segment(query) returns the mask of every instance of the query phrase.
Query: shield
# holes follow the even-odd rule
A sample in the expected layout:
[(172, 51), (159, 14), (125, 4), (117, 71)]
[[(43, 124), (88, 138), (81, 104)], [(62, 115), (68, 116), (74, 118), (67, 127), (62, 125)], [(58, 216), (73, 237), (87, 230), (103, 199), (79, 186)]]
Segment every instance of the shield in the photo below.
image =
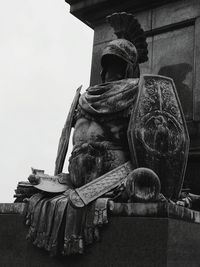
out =
[(72, 103), (63, 129), (61, 135), (59, 142), (56, 160), (55, 164), (55, 168), (54, 173), (56, 175), (62, 172), (66, 156), (68, 148), (70, 137), (72, 126), (73, 119), (75, 110), (77, 106), (80, 95), (80, 93), (82, 86), (80, 86), (76, 91), (76, 93)]
[(182, 186), (186, 167), (189, 149), (189, 137), (185, 120), (173, 80), (166, 77), (155, 75), (143, 75), (140, 80), (138, 97), (135, 108), (132, 112), (128, 130), (128, 138), (133, 164), (138, 167), (146, 167), (151, 169), (159, 176), (161, 183), (161, 191), (165, 197), (175, 200), (178, 199)]

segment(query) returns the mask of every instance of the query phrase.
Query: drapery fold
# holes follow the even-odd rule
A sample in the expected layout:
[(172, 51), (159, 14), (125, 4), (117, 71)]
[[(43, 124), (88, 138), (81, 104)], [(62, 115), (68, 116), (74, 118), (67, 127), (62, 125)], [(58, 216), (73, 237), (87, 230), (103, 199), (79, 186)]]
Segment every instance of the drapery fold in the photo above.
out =
[(83, 93), (79, 100), (79, 104), (83, 110), (89, 113), (96, 115), (110, 114), (118, 112), (123, 110), (129, 107), (134, 101), (137, 96), (138, 88), (138, 83), (139, 79), (125, 79), (116, 81), (93, 86), (88, 88), (85, 93)]
[(99, 240), (99, 227), (108, 223), (107, 206), (108, 198), (101, 198), (81, 209), (74, 209), (69, 202), (69, 196), (65, 191), (65, 194), (50, 197), (46, 197), (44, 193), (40, 193), (31, 197), (29, 201), (29, 206), (27, 211), (26, 222), (30, 227), (27, 235), (27, 239), (31, 240), (35, 246), (46, 249), (53, 256), (61, 254), (63, 255), (82, 254), (86, 245), (91, 244)]

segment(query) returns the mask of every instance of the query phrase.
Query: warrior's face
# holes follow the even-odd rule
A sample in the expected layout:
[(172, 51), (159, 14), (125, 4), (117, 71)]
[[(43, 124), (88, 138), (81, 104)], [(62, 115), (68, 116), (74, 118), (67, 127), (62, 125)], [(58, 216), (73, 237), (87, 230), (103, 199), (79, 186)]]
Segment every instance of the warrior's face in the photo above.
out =
[(123, 79), (125, 78), (126, 68), (126, 62), (116, 56), (112, 55), (107, 55), (106, 59), (105, 57), (106, 63), (105, 78), (105, 82), (110, 82)]
[(109, 82), (118, 80), (126, 78), (135, 78), (134, 73), (135, 69), (138, 64), (137, 63), (137, 57), (138, 59), (137, 51), (136, 47), (130, 42), (124, 39), (118, 39), (108, 43), (108, 44), (104, 49), (102, 55), (101, 62), (102, 68), (102, 72), (101, 74), (103, 83), (104, 82)]

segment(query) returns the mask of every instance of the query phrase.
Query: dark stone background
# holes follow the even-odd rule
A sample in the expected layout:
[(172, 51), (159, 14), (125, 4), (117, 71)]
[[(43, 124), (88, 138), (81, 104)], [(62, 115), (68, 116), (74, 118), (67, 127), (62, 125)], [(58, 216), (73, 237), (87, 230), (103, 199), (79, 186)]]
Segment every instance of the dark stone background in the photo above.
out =
[(166, 266), (171, 267), (199, 267), (200, 257), (200, 238), (200, 225), (198, 224), (164, 218), (145, 218), (121, 217), (113, 218), (108, 225), (102, 228), (101, 233), (101, 242), (89, 247), (84, 255), (66, 258), (51, 258), (48, 253), (35, 247), (26, 240), (27, 227), (23, 226), (23, 216), (15, 214), (12, 215), (0, 214), (0, 267), (63, 267), (120, 267), (162, 267)]

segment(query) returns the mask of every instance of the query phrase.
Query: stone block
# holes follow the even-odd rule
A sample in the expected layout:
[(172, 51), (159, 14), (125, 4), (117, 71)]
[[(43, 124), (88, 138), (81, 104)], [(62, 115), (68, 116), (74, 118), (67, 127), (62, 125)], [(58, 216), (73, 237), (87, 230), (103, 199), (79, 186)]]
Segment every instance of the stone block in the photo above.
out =
[(176, 87), (183, 109), (186, 120), (192, 120), (193, 112), (193, 89), (192, 87), (194, 71), (193, 70), (193, 49), (190, 48), (194, 46), (194, 26), (191, 26), (180, 29), (160, 34), (153, 37), (153, 66), (152, 73), (169, 77), (173, 79), (175, 83)]
[(183, 0), (179, 1), (175, 1), (171, 3), (157, 7), (156, 8), (152, 10), (152, 28), (159, 28), (168, 25), (182, 22), (183, 21), (193, 19), (199, 16), (200, 14), (200, 2), (197, 0)]
[(200, 256), (199, 252), (200, 248), (200, 225), (178, 220), (165, 218), (119, 217), (112, 218), (107, 226), (101, 228), (101, 242), (95, 244), (90, 247), (88, 247), (84, 255), (69, 257), (61, 257), (53, 258), (48, 255), (48, 253), (35, 247), (26, 240), (27, 227), (23, 225), (23, 217), (18, 214), (0, 214), (0, 266), (5, 267), (62, 267), (66, 266), (71, 267), (135, 267), (198, 267), (200, 260)]

